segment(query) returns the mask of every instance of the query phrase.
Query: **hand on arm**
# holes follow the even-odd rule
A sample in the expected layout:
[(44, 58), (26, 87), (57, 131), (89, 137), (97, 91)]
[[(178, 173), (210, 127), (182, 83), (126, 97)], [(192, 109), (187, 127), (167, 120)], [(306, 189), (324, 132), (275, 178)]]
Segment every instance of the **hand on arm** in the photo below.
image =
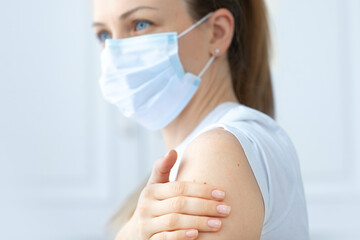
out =
[(148, 240), (171, 239), (196, 239), (198, 234), (193, 237), (186, 237), (187, 230), (195, 230), (196, 233), (204, 231), (209, 232), (215, 232), (220, 230), (220, 227), (215, 228), (208, 225), (209, 219), (221, 219), (229, 215), (217, 212), (217, 206), (226, 204), (221, 202), (224, 198), (213, 193), (223, 189), (217, 188), (208, 184), (203, 184), (191, 182), (168, 182), (170, 170), (173, 166), (178, 155), (173, 150), (169, 155), (164, 158), (158, 160), (155, 164), (150, 178), (146, 186), (141, 193), (136, 210), (132, 217), (120, 231), (117, 236), (116, 240)]
[(225, 200), (232, 208), (230, 217), (222, 219), (222, 229), (218, 232), (200, 232), (198, 239), (211, 240), (237, 240), (241, 239), (252, 240), (259, 240), (260, 238), (264, 219), (264, 205), (261, 192), (243, 149), (241, 145), (235, 136), (229, 132), (221, 128), (217, 128), (204, 133), (193, 140), (187, 148), (183, 156), (178, 175), (177, 181), (191, 181), (218, 186), (227, 192)]

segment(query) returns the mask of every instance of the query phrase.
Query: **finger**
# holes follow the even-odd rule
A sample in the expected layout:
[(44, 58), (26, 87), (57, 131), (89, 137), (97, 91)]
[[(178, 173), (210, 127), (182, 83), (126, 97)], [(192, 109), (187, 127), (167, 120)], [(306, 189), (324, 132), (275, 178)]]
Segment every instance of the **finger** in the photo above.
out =
[(174, 165), (177, 159), (177, 153), (175, 150), (171, 150), (166, 156), (157, 160), (154, 164), (154, 166), (150, 177), (147, 184), (148, 185), (156, 183), (165, 183), (169, 182), (169, 179), (170, 171)]
[(184, 214), (201, 216), (222, 217), (226, 217), (230, 214), (231, 208), (229, 204), (222, 202), (218, 202), (218, 201), (199, 198), (190, 197), (182, 196), (178, 196), (176, 197), (170, 198), (158, 201), (155, 201), (149, 213), (152, 217), (156, 217), (167, 214), (172, 213), (179, 213)]
[(170, 240), (180, 240), (185, 239), (183, 240), (197, 239), (198, 235), (198, 231), (197, 229), (194, 229), (190, 230), (184, 230), (168, 231), (157, 233), (152, 236), (149, 240), (161, 240), (165, 239)]
[(153, 197), (158, 200), (162, 200), (178, 196), (185, 196), (201, 198), (208, 199), (223, 200), (225, 197), (225, 192), (221, 189), (216, 187), (209, 184), (205, 184), (193, 182), (179, 181), (173, 181), (175, 182), (170, 182), (162, 184), (154, 184), (150, 186), (151, 192)]
[(175, 213), (171, 213), (157, 217), (151, 219), (149, 223), (149, 228), (151, 227), (151, 232), (160, 232), (177, 230), (194, 229), (198, 229), (199, 232), (216, 232), (220, 230), (222, 225), (221, 219), (203, 216), (197, 216), (182, 214)]

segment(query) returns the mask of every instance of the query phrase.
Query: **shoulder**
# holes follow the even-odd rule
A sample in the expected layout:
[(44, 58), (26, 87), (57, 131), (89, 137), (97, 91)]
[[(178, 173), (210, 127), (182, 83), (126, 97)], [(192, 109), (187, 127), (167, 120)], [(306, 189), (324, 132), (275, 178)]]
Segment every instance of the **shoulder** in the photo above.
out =
[(189, 144), (183, 155), (182, 161), (179, 169), (177, 181), (191, 181), (211, 184), (220, 187), (226, 191), (226, 197), (224, 201), (232, 206), (232, 211), (229, 217), (222, 219), (223, 223), (223, 229), (216, 233), (201, 233), (199, 240), (203, 237), (208, 240), (215, 239), (259, 239), (261, 234), (264, 218), (264, 206), (261, 192), (247, 159), (243, 149), (237, 138), (231, 133), (221, 128), (215, 128), (199, 135)]
[(228, 131), (224, 130), (222, 127), (218, 127), (207, 131), (201, 134), (194, 139), (189, 145), (187, 150), (190, 152), (195, 147), (199, 149), (206, 148), (208, 148), (210, 144), (214, 150), (225, 149), (223, 148), (225, 145), (227, 150), (241, 151), (241, 146), (234, 135)]

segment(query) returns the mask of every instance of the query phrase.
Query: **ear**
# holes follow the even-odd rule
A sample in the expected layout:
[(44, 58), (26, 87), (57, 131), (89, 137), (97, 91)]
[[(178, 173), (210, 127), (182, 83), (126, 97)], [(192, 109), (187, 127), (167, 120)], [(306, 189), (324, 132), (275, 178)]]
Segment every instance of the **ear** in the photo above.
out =
[[(212, 55), (221, 56), (225, 54), (231, 45), (234, 34), (234, 18), (231, 12), (225, 8), (221, 8), (214, 12), (211, 16), (209, 20), (211, 38), (210, 36), (210, 51)], [(216, 49), (220, 50), (216, 53)]]

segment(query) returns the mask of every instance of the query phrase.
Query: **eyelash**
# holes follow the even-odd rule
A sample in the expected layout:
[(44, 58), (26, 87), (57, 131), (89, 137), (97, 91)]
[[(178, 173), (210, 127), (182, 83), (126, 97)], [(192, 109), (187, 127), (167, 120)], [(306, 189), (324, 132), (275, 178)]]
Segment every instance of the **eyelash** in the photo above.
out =
[(136, 30), (137, 24), (141, 23), (142, 22), (146, 23), (147, 24), (149, 25), (147, 26), (152, 26), (154, 23), (148, 20), (136, 20), (133, 22), (132, 29), (133, 30), (135, 31), (133, 32), (137, 32), (147, 29), (147, 28), (142, 29), (140, 30)]
[[(142, 31), (147, 29), (147, 27), (143, 29), (139, 30), (136, 30), (137, 24), (141, 23), (142, 22), (146, 23), (147, 24), (149, 25), (147, 26), (152, 26), (154, 23), (148, 20), (135, 20), (137, 21), (133, 21), (131, 29), (132, 31), (137, 32)], [(101, 35), (104, 34), (108, 34), (110, 37), (111, 39), (111, 34), (109, 32), (105, 31), (100, 31), (97, 35), (97, 37), (100, 42), (100, 43), (104, 43), (106, 41), (102, 40)]]
[(105, 42), (101, 39), (101, 35), (105, 33), (109, 35), (111, 39), (111, 34), (106, 31), (102, 31), (98, 33), (97, 36), (98, 40), (102, 43), (103, 43)]

